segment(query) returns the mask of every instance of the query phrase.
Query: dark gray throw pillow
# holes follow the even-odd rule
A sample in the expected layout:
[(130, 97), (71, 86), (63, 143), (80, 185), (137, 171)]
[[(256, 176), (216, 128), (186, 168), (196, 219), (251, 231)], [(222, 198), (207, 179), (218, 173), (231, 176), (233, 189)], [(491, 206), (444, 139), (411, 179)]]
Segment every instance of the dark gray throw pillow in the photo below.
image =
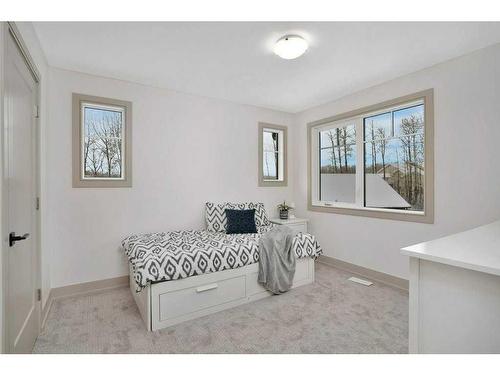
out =
[(255, 209), (241, 210), (225, 209), (227, 220), (227, 228), (226, 233), (229, 234), (255, 233), (257, 233), (256, 225), (255, 220)]

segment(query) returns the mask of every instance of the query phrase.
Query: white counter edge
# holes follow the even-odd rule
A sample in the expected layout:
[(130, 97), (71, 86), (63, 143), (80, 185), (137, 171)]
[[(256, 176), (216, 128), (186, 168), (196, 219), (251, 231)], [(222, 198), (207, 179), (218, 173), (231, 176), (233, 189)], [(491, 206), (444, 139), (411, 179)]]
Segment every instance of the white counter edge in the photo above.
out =
[(433, 255), (419, 253), (411, 250), (407, 250), (406, 248), (402, 248), (400, 251), (401, 254), (406, 255), (410, 257), (417, 258), (424, 260), (431, 261), (443, 264), (476, 271), (490, 274), (500, 276), (500, 269), (493, 267), (488, 267), (488, 266), (469, 263), (453, 259), (445, 258)]

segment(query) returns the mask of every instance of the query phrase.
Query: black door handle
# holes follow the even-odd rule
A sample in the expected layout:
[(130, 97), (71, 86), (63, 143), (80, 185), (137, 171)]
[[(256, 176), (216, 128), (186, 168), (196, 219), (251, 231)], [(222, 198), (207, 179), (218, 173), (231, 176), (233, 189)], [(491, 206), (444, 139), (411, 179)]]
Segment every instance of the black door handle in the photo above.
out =
[(20, 236), (16, 236), (15, 232), (11, 232), (9, 235), (9, 246), (11, 247), (16, 243), (14, 242), (25, 240), (29, 237), (29, 233), (25, 233), (24, 235)]

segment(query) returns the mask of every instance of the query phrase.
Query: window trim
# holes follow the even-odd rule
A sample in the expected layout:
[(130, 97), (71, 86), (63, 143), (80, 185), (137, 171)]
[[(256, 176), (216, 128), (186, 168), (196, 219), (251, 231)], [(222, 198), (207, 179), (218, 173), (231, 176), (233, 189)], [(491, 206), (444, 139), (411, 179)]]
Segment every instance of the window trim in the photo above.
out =
[[(312, 211), (351, 215), (385, 219), (415, 222), (432, 224), (434, 221), (434, 108), (433, 103), (434, 89), (426, 90), (407, 95), (390, 100), (319, 120), (311, 122), (307, 124), (307, 156), (308, 178), (308, 210)], [(386, 110), (393, 107), (417, 100), (423, 100), (424, 104), (424, 119), (425, 123), (424, 132), (425, 149), (424, 154), (425, 175), (424, 186), (425, 191), (424, 200), (424, 208), (423, 212), (408, 211), (402, 211), (394, 209), (385, 209), (365, 207), (340, 207), (340, 205), (335, 207), (325, 204), (321, 205), (313, 204), (313, 171), (315, 167), (312, 164), (314, 160), (312, 153), (316, 151), (312, 149), (312, 135), (315, 128), (331, 123), (349, 119)], [(360, 187), (364, 190), (364, 184)], [(362, 151), (359, 155), (364, 155)]]
[[(288, 133), (287, 135), (288, 127), (286, 126), (273, 124), (261, 122), (258, 123), (258, 187), (282, 187), (287, 186), (288, 173), (287, 154), (287, 141)], [(265, 129), (274, 130), (283, 134), (281, 145), (282, 161), (282, 170), (283, 178), (274, 180), (264, 179), (263, 168), (263, 133)], [(280, 170), (280, 165), (278, 165), (278, 174)], [(278, 148), (278, 153), (280, 153), (280, 148)]]
[[(73, 130), (72, 134), (73, 162), (73, 188), (113, 188), (132, 187), (132, 103), (127, 101), (118, 100), (109, 98), (72, 93), (72, 114)], [(125, 126), (123, 133), (122, 148), (125, 155), (123, 162), (123, 178), (83, 178), (82, 161), (84, 136), (82, 122), (83, 117), (82, 108), (82, 104), (86, 104), (104, 107), (110, 106), (115, 107), (121, 107), (123, 110)]]

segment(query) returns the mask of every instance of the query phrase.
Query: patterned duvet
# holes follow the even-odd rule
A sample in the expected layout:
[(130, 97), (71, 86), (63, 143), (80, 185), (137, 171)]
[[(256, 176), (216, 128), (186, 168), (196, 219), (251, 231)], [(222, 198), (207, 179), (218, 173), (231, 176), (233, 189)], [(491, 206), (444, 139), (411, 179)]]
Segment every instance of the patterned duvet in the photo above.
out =
[[(227, 234), (223, 232), (199, 231), (180, 231), (134, 235), (128, 237), (122, 241), (122, 245), (132, 267), (133, 275), (139, 289), (146, 287), (149, 283), (163, 281), (174, 280), (202, 274), (237, 268), (258, 262), (259, 258), (259, 250), (258, 246), (259, 238), (273, 227), (273, 225), (259, 227), (257, 234)], [(299, 233), (294, 238), (293, 245), (297, 258), (311, 257), (315, 259), (322, 253), (321, 249), (314, 236), (306, 233)]]

